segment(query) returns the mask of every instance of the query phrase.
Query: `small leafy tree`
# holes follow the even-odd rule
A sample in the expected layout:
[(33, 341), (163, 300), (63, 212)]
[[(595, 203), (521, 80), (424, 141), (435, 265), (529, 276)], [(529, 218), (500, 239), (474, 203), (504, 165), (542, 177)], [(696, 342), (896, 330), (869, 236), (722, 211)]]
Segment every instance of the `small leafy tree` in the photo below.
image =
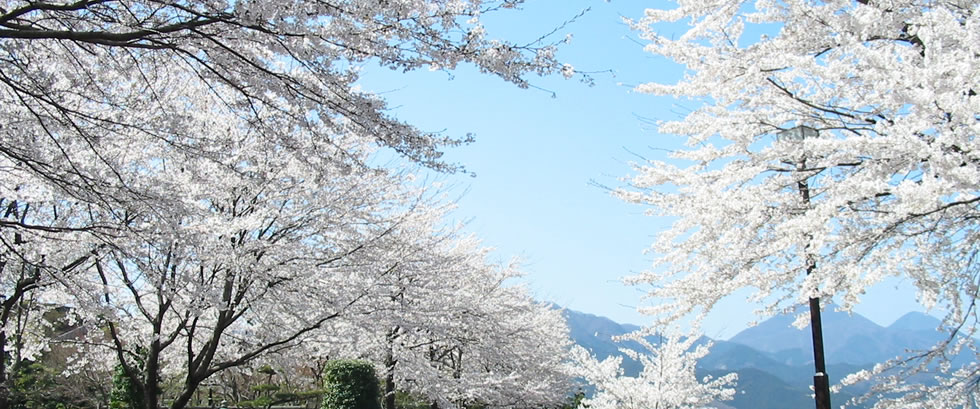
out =
[(369, 362), (357, 360), (335, 360), (327, 364), (324, 377), (324, 388), (325, 392), (322, 403), (322, 409), (381, 409), (379, 394), (380, 393), (379, 382), (373, 367)]
[(127, 374), (125, 368), (122, 364), (117, 364), (113, 376), (113, 388), (110, 394), (110, 409), (135, 409), (144, 407), (144, 401), (143, 396), (132, 380)]

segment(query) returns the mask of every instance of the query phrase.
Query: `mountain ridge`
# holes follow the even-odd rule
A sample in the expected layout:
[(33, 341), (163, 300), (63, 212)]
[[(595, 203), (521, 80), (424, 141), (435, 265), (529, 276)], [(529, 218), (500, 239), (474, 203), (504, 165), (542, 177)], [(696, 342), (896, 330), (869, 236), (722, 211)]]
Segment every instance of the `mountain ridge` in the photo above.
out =
[[(802, 407), (812, 405), (810, 386), (813, 374), (811, 335), (807, 327), (800, 329), (791, 326), (794, 316), (776, 316), (740, 332), (727, 340), (715, 340), (705, 337), (698, 342), (713, 342), (710, 353), (699, 362), (699, 374), (721, 375), (731, 372), (739, 373), (736, 399), (725, 403), (736, 409), (778, 409), (788, 407)], [(916, 349), (926, 349), (940, 341), (946, 334), (936, 331), (940, 320), (925, 314), (914, 312), (906, 314), (887, 327), (879, 325), (856, 313), (829, 311), (822, 314), (828, 370), (832, 385), (845, 376)], [(637, 343), (612, 341), (616, 337), (642, 328), (631, 324), (620, 324), (606, 317), (564, 309), (572, 341), (591, 351), (600, 360), (613, 355), (622, 355), (620, 347), (643, 351)], [(833, 402), (843, 402), (867, 392), (868, 385), (848, 386), (833, 394)], [(636, 376), (642, 368), (639, 363), (624, 357), (623, 364), (625, 376)], [(975, 356), (963, 356), (957, 360), (969, 362)]]

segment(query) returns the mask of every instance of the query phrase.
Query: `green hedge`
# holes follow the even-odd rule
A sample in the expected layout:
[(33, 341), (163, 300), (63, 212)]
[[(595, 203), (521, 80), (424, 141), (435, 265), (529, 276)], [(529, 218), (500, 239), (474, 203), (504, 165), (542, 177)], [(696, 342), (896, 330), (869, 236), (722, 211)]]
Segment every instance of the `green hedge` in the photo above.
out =
[(322, 403), (322, 409), (381, 409), (379, 398), (380, 394), (379, 382), (373, 367), (369, 362), (356, 360), (335, 360), (328, 363), (325, 369), (323, 386), (325, 391)]

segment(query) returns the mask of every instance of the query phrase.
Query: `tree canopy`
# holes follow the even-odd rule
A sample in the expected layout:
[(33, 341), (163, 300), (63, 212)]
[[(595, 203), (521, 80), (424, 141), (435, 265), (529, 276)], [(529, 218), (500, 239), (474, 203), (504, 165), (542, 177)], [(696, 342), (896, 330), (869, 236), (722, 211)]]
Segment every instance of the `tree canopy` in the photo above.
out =
[[(513, 44), (488, 38), (480, 17), (515, 6), (516, 2), (406, 1), (150, 1), (86, 0), (61, 2), (6, 1), (0, 4), (0, 224), (4, 338), (0, 336), (0, 356), (9, 336), (20, 340), (39, 331), (10, 331), (9, 319), (27, 297), (44, 296), (35, 307), (66, 306), (90, 329), (78, 343), (83, 359), (116, 362), (148, 408), (158, 408), (165, 383), (175, 390), (167, 403), (176, 409), (187, 405), (202, 382), (215, 374), (296, 347), (374, 293), (377, 282), (403, 262), (397, 250), (428, 239), (396, 232), (413, 218), (441, 217), (431, 191), (413, 180), (416, 167), (451, 173), (462, 167), (440, 160), (443, 149), (469, 140), (419, 130), (389, 115), (383, 99), (357, 89), (360, 64), (372, 63), (398, 70), (451, 69), (463, 61), (523, 88), (526, 75), (560, 72), (552, 43)], [(379, 149), (402, 156), (402, 165), (380, 166), (374, 158)]]
[[(627, 279), (634, 284), (654, 284), (649, 296), (669, 301), (646, 311), (668, 321), (689, 315), (703, 316), (724, 297), (746, 287), (763, 315), (791, 312), (814, 296), (848, 311), (858, 303), (866, 290), (887, 277), (904, 277), (917, 287), (919, 303), (944, 315), (943, 328), (950, 333), (948, 341), (922, 353), (923, 361), (893, 363), (916, 372), (945, 359), (947, 351), (973, 347), (968, 340), (977, 334), (977, 224), (980, 165), (976, 135), (979, 128), (980, 97), (976, 95), (980, 11), (974, 3), (950, 1), (848, 1), (803, 2), (681, 1), (672, 9), (649, 9), (643, 18), (632, 22), (648, 42), (646, 49), (686, 66), (687, 77), (674, 84), (649, 83), (636, 87), (639, 91), (694, 100), (701, 106), (680, 119), (660, 122), (660, 131), (687, 137), (687, 148), (671, 153), (671, 159), (638, 163), (627, 187), (615, 193), (624, 200), (649, 205), (653, 214), (673, 217), (672, 227), (659, 235), (651, 250), (659, 255), (652, 270)], [(951, 368), (940, 363), (943, 387), (883, 400), (878, 407), (907, 407), (914, 402), (945, 402), (946, 390), (957, 390), (956, 405), (978, 401), (980, 367)], [(802, 124), (815, 129), (819, 136), (802, 139), (776, 138), (776, 134)], [(690, 21), (688, 30), (675, 38), (659, 34), (660, 23)], [(880, 379), (888, 390), (904, 377)], [(884, 365), (873, 372), (880, 375), (895, 365)], [(800, 184), (808, 186), (809, 197), (801, 196)], [(807, 316), (799, 315), (798, 325), (807, 325)]]

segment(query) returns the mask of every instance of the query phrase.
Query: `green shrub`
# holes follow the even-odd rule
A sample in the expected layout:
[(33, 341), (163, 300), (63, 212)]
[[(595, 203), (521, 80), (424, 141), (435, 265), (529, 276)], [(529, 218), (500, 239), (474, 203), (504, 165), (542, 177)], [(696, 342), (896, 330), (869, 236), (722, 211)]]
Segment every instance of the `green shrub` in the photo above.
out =
[(110, 398), (109, 409), (137, 409), (145, 407), (143, 396), (127, 374), (122, 364), (117, 364), (114, 371), (113, 378), (113, 387), (110, 393)]
[(63, 407), (61, 392), (55, 372), (39, 363), (23, 362), (12, 371), (10, 388), (9, 404), (12, 409), (59, 409)]
[(336, 360), (328, 363), (324, 372), (324, 388), (325, 392), (322, 403), (322, 409), (381, 409), (379, 398), (380, 392), (379, 382), (373, 367), (369, 362), (354, 360)]

